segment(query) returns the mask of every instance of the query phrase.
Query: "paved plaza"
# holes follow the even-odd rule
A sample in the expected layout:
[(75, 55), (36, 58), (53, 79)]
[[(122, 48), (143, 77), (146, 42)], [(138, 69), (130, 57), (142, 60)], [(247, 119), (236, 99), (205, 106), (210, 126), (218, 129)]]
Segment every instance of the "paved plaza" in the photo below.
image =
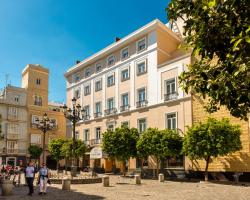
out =
[(245, 186), (227, 185), (210, 183), (188, 182), (183, 182), (165, 181), (164, 183), (160, 183), (156, 180), (142, 180), (142, 185), (134, 185), (133, 180), (126, 179), (124, 180), (115, 176), (110, 176), (111, 187), (103, 187), (102, 184), (94, 184), (72, 185), (72, 191), (61, 191), (61, 185), (50, 185), (47, 196), (38, 196), (37, 186), (35, 194), (31, 197), (27, 195), (28, 187), (19, 187), (14, 188), (14, 195), (10, 197), (0, 197), (0, 199), (13, 200), (39, 199), (50, 200), (124, 200), (198, 200), (248, 200), (250, 197), (250, 188)]

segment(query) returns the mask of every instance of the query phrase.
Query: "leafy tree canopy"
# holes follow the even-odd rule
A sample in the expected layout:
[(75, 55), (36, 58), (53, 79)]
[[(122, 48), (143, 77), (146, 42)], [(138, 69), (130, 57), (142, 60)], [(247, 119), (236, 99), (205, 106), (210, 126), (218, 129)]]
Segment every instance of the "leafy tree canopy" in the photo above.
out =
[(242, 148), (240, 137), (241, 132), (238, 125), (231, 125), (228, 119), (217, 120), (210, 117), (205, 123), (201, 123), (194, 125), (190, 128), (188, 130), (184, 137), (183, 148), (184, 153), (192, 160), (199, 159), (204, 159), (206, 162), (206, 167), (205, 171), (207, 175), (207, 171), (210, 159), (212, 157), (224, 156), (239, 150)]
[(204, 0), (200, 1), (192, 0), (171, 0), (167, 10), (169, 20), (175, 20), (181, 17), (184, 21), (184, 32), (186, 44), (193, 48), (193, 54), (197, 59), (189, 67), (187, 71), (180, 76), (180, 80), (186, 92), (192, 91), (201, 95), (205, 98), (208, 97), (208, 102), (205, 108), (210, 112), (217, 111), (221, 105), (225, 105), (233, 116), (247, 120), (247, 115), (250, 111), (250, 21), (250, 11), (249, 0)]
[(62, 153), (61, 151), (63, 157), (68, 158), (72, 158), (73, 156), (73, 146), (74, 144), (75, 145), (75, 158), (79, 158), (83, 156), (84, 155), (86, 150), (86, 146), (84, 142), (80, 140), (76, 140), (75, 144), (74, 143), (73, 140), (74, 139), (66, 139), (63, 144), (61, 149)]
[(118, 160), (125, 161), (129, 159), (131, 157), (135, 157), (137, 152), (136, 147), (136, 143), (139, 137), (139, 134), (137, 129), (133, 128), (128, 128), (127, 126), (123, 126), (120, 128), (116, 128), (115, 131), (108, 130), (103, 134), (102, 147), (103, 151), (107, 153), (108, 154), (110, 158), (114, 159), (115, 158)]
[(36, 145), (30, 145), (28, 149), (28, 151), (32, 158), (37, 159), (39, 159), (43, 151), (44, 150), (40, 147)]
[(50, 153), (55, 160), (58, 161), (64, 158), (64, 155), (62, 153), (62, 147), (65, 142), (65, 140), (61, 138), (56, 138), (58, 139), (54, 139), (49, 142), (49, 149)]

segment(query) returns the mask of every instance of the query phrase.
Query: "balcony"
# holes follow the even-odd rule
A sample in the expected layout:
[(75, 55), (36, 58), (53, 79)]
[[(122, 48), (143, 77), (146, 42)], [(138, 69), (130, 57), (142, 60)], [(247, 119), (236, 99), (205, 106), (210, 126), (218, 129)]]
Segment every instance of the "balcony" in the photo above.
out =
[(101, 144), (102, 140), (100, 138), (98, 139), (84, 140), (83, 143), (84, 141), (85, 145), (89, 146), (93, 146)]
[(7, 149), (7, 154), (26, 154), (27, 152), (27, 150), (25, 149)]
[(164, 101), (168, 101), (173, 100), (178, 98), (178, 93), (176, 92), (172, 92), (174, 93), (164, 94)]
[(10, 120), (14, 121), (18, 120), (18, 116), (14, 114), (8, 114), (8, 120)]
[(120, 106), (120, 112), (128, 111), (130, 109), (130, 105), (122, 105), (124, 106)]
[(83, 118), (84, 121), (86, 121), (90, 119), (90, 115), (84, 115)]
[(101, 112), (97, 112), (95, 113), (94, 114), (94, 118), (97, 118), (102, 117), (102, 113)]
[(19, 138), (19, 134), (9, 133), (7, 133), (7, 139), (14, 140), (20, 139)]
[(147, 100), (144, 100), (136, 102), (136, 108), (145, 107), (147, 106), (148, 102)]
[(109, 115), (116, 114), (117, 110), (116, 108), (109, 108), (111, 109), (106, 109), (105, 111), (105, 115)]

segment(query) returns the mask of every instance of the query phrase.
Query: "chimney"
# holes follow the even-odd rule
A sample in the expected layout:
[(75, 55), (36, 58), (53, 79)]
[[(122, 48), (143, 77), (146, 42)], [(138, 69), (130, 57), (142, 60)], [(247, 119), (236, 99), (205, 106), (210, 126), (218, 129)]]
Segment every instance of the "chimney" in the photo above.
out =
[(118, 37), (115, 37), (115, 42), (117, 42), (122, 39)]
[(82, 61), (77, 60), (76, 59), (76, 64), (78, 64)]

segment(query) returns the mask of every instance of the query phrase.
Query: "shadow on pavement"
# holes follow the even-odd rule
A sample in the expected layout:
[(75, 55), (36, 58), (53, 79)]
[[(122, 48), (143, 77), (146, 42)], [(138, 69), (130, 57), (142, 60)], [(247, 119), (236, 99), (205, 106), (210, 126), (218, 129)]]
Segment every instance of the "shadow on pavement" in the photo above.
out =
[(38, 190), (37, 186), (34, 193), (31, 197), (27, 195), (28, 191), (28, 187), (22, 186), (19, 187), (14, 187), (13, 190), (13, 195), (11, 196), (5, 196), (7, 197), (0, 196), (0, 199), (3, 200), (29, 200), (37, 200), (35, 199), (44, 200), (100, 200), (104, 199), (104, 197), (96, 195), (94, 195), (84, 194), (84, 191), (80, 192), (78, 192), (74, 190), (68, 191), (62, 190), (58, 188), (52, 186), (48, 187), (48, 191), (46, 195), (38, 195)]

